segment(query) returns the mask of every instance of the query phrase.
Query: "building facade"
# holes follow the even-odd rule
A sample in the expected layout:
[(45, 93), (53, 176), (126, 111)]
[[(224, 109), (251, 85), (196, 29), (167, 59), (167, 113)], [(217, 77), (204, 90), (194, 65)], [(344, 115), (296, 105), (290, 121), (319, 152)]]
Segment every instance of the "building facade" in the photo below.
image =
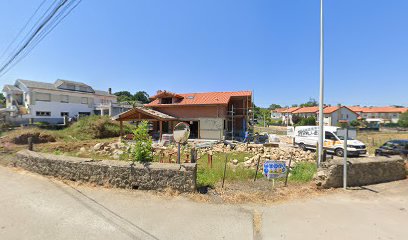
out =
[(369, 122), (374, 121), (378, 122), (382, 124), (387, 123), (398, 123), (401, 114), (405, 113), (408, 109), (408, 108), (392, 107), (369, 107), (351, 106), (353, 107), (348, 107), (360, 115), (360, 117), (364, 119)]
[(95, 90), (90, 86), (84, 83), (65, 80), (58, 80), (53, 83), (49, 83), (17, 79), (14, 85), (5, 85), (3, 89), (6, 100), (6, 108), (2, 110), (4, 116), (5, 114), (9, 121), (19, 124), (24, 124), (38, 122), (47, 122), (51, 124), (59, 124), (63, 123), (65, 117), (71, 118), (76, 117), (87, 116), (95, 114), (100, 115), (107, 115), (112, 116), (124, 111), (131, 109), (131, 106), (123, 106), (117, 103), (117, 97), (108, 91)]
[[(156, 95), (151, 98), (152, 102), (144, 106), (174, 117), (181, 121), (190, 123), (192, 138), (215, 139), (221, 139), (225, 137), (227, 139), (236, 139), (243, 138), (248, 128), (252, 106), (252, 91), (224, 92), (190, 93), (177, 94), (165, 91), (158, 91)], [(172, 126), (166, 127), (166, 130), (172, 131)]]

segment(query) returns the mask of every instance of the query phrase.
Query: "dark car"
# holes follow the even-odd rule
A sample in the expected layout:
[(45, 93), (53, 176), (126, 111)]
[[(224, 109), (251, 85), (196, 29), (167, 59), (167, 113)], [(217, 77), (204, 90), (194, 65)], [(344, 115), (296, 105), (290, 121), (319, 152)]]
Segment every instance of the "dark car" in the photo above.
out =
[(403, 159), (407, 159), (408, 151), (408, 140), (390, 140), (385, 143), (379, 148), (375, 150), (375, 155), (378, 156), (398, 155), (401, 155)]

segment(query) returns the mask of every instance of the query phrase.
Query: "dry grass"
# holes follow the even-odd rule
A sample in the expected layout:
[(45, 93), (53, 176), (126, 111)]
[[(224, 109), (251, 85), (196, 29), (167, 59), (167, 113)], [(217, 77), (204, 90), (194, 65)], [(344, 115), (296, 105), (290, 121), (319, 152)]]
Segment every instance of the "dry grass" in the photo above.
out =
[(395, 139), (408, 139), (408, 132), (361, 132), (363, 133), (358, 133), (357, 138), (359, 140), (366, 144), (368, 151), (369, 154), (373, 154), (375, 153), (375, 149), (379, 147), (385, 143), (387, 141)]

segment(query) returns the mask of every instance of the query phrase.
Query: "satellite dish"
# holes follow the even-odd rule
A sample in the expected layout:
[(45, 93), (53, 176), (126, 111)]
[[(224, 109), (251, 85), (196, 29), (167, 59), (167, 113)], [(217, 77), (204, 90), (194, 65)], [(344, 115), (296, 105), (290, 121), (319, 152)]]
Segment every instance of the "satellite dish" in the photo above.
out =
[(184, 122), (180, 122), (174, 127), (173, 132), (173, 137), (176, 143), (186, 143), (190, 135), (190, 129), (189, 124), (188, 124)]

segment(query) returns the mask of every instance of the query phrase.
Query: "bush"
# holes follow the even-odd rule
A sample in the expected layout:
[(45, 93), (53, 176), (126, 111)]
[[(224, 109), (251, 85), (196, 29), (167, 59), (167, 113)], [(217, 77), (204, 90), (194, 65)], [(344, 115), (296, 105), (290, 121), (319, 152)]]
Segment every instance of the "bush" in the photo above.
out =
[(350, 123), (350, 126), (355, 127), (361, 126), (359, 125), (361, 124), (360, 121), (356, 120), (352, 120)]
[(46, 131), (42, 131), (38, 129), (33, 128), (29, 128), (27, 129), (23, 129), (12, 132), (7, 136), (10, 140), (10, 142), (12, 142), (16, 144), (28, 144), (28, 137), (32, 137), (33, 144), (34, 143), (40, 143), (55, 142), (56, 140), (54, 136), (50, 133)]
[[(115, 137), (120, 137), (120, 126), (119, 122), (111, 120), (108, 116), (103, 116), (94, 115), (90, 116), (81, 118), (76, 122), (69, 127), (64, 130), (65, 134), (73, 136), (79, 139), (97, 139)], [(127, 134), (132, 132), (132, 126), (128, 124), (124, 124), (123, 127), (124, 133)]]
[(404, 112), (406, 113), (401, 114), (399, 119), (398, 124), (401, 127), (408, 128), (408, 111)]
[[(311, 117), (303, 118), (299, 118), (299, 122), (298, 120), (297, 124), (295, 123), (296, 126), (315, 126), (316, 124), (316, 118), (312, 116)], [(293, 121), (293, 118), (292, 119)]]
[(133, 161), (142, 162), (150, 162), (153, 160), (152, 147), (152, 140), (149, 134), (148, 133), (149, 128), (148, 123), (147, 121), (144, 121), (139, 124), (139, 126), (133, 131), (135, 143), (131, 148), (130, 150), (131, 156)]

